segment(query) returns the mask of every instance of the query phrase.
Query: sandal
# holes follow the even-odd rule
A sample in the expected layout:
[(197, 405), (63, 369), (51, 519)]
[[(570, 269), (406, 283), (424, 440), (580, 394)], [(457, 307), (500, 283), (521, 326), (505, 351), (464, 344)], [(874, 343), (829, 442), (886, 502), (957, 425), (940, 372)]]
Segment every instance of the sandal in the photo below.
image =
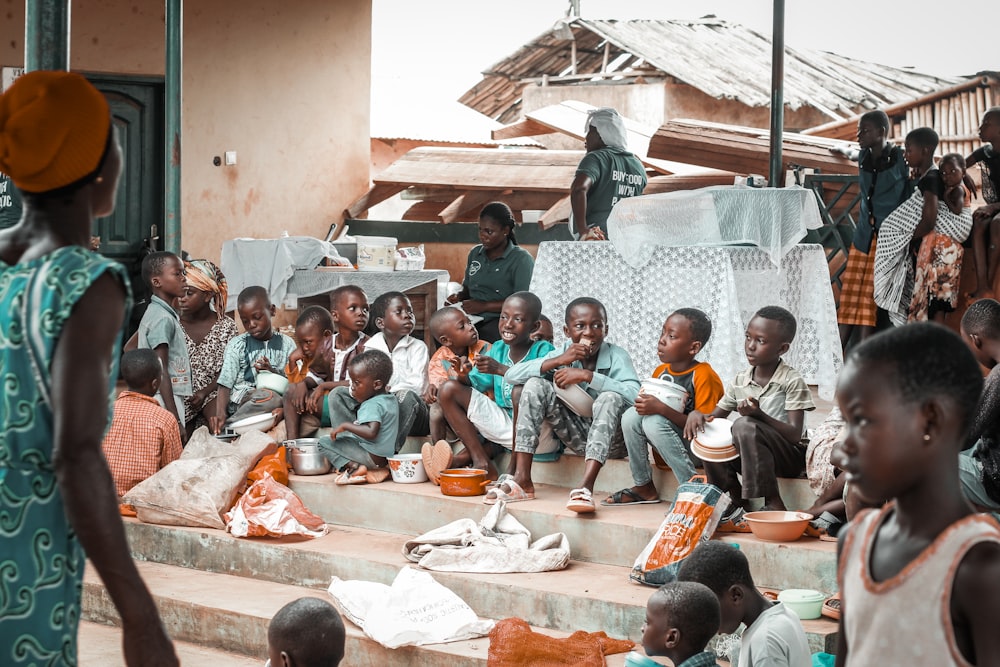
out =
[(503, 473), (495, 480), (489, 482), (486, 486), (487, 489), (495, 488), (503, 485), (503, 484), (513, 480), (513, 475), (507, 473)]
[(340, 485), (350, 485), (363, 484), (367, 483), (367, 477), (368, 471), (366, 467), (362, 465), (350, 465), (349, 463), (335, 480), (335, 484)]
[(439, 440), (432, 445), (429, 441), (422, 444), (421, 451), (421, 457), (424, 467), (426, 473), (431, 482), (436, 485), (440, 486), (440, 473), (444, 470), (450, 468), (452, 464), (453, 458), (451, 446), (444, 440)]
[(822, 615), (835, 620), (839, 620), (841, 617), (841, 598), (839, 592), (825, 600), (821, 610)]
[[(601, 501), (601, 505), (610, 507), (626, 505), (647, 504), (653, 504), (660, 503), (662, 499), (648, 499), (644, 498), (630, 488), (626, 488), (612, 494), (608, 497)], [(629, 501), (624, 499), (629, 497)]]
[(577, 513), (592, 513), (596, 510), (591, 491), (585, 488), (578, 488), (571, 490), (566, 508)]
[(745, 509), (739, 508), (721, 520), (716, 529), (716, 532), (741, 533), (751, 533), (749, 525), (745, 522)]
[(484, 498), (484, 503), (488, 505), (493, 505), (498, 502), (503, 501), (507, 503), (520, 502), (534, 499), (535, 495), (533, 491), (529, 492), (524, 491), (520, 485), (511, 478), (502, 482), (508, 486), (509, 491), (504, 491), (501, 485), (489, 490)]
[(836, 541), (836, 537), (840, 529), (844, 525), (842, 521), (834, 515), (828, 512), (823, 512), (817, 517), (809, 522), (806, 527), (805, 532), (807, 536), (813, 537), (829, 541)]

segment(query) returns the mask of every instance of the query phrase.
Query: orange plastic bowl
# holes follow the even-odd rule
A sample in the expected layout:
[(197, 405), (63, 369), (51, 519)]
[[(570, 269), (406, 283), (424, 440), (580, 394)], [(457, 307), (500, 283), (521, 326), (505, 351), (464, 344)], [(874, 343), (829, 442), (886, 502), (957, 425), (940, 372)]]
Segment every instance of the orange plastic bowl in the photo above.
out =
[(799, 539), (802, 535), (807, 525), (814, 517), (804, 512), (788, 511), (759, 511), (746, 513), (744, 517), (752, 532), (759, 539), (776, 542), (790, 542)]

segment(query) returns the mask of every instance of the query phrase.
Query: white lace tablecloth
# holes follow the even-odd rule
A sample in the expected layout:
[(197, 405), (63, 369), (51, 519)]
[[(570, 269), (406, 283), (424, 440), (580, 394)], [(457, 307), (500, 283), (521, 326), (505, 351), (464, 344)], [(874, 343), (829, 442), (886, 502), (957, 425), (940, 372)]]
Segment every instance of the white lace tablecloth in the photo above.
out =
[(743, 349), (745, 327), (756, 310), (767, 305), (779, 305), (791, 311), (798, 320), (798, 333), (784, 359), (801, 373), (808, 384), (818, 385), (821, 398), (832, 400), (837, 376), (843, 362), (828, 269), (822, 245), (809, 244), (796, 245), (782, 258), (780, 268), (774, 266), (763, 249), (752, 247), (718, 246), (712, 247), (659, 247), (649, 263), (638, 269), (626, 263), (611, 242), (542, 242), (539, 247), (530, 289), (542, 299), (544, 312), (554, 321), (557, 345), (564, 339), (561, 324), (566, 306), (575, 297), (590, 296), (599, 299), (609, 312), (609, 341), (628, 350), (641, 377), (648, 377), (659, 362), (656, 355), (657, 343), (664, 320), (675, 309), (692, 306), (703, 310), (713, 322), (713, 333), (699, 358), (710, 363), (726, 384), (747, 364)]
[(776, 188), (758, 188), (723, 186), (714, 186), (695, 190), (680, 191), (627, 198), (616, 203), (608, 219), (608, 237), (628, 264), (639, 269), (650, 261), (659, 246), (693, 246), (749, 243), (764, 249), (775, 267), (779, 266), (782, 257), (804, 237), (808, 229), (821, 228), (822, 221), (814, 192), (800, 187)]

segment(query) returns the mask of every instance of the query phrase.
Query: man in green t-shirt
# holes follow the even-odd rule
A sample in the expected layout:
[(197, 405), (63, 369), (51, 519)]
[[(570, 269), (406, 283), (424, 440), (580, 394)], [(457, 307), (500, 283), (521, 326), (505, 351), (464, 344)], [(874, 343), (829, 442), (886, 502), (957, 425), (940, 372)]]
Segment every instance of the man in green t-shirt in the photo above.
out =
[(627, 134), (623, 119), (614, 108), (599, 108), (589, 112), (586, 127), (585, 145), (587, 153), (579, 165), (572, 185), (570, 197), (572, 212), (570, 223), (571, 232), (582, 240), (601, 240), (607, 237), (607, 219), (613, 207), (620, 199), (641, 195), (647, 182), (645, 169), (637, 157), (627, 150)]
[(4, 229), (14, 225), (20, 220), (21, 214), (21, 198), (18, 190), (8, 176), (0, 172), (0, 229)]

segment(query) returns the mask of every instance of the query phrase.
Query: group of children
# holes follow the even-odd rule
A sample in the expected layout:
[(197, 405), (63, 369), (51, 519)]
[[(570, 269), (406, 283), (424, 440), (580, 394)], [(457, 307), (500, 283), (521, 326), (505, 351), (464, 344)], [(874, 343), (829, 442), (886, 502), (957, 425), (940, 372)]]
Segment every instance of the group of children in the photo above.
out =
[[(777, 476), (797, 476), (804, 468), (803, 411), (813, 408), (808, 389), (799, 374), (781, 360), (795, 334), (795, 317), (780, 307), (761, 308), (748, 325), (745, 349), (750, 366), (727, 389), (709, 364), (695, 359), (711, 335), (711, 321), (698, 309), (684, 308), (670, 314), (663, 325), (653, 377), (670, 380), (688, 392), (680, 411), (640, 390), (640, 379), (626, 350), (606, 340), (610, 326), (604, 305), (592, 298), (576, 298), (565, 308), (565, 342), (556, 349), (539, 298), (530, 292), (518, 292), (504, 300), (499, 320), (500, 340), (490, 345), (480, 340), (466, 313), (455, 307), (441, 308), (427, 324), (440, 346), (431, 357), (424, 342), (412, 336), (416, 321), (409, 299), (401, 292), (382, 293), (370, 306), (362, 289), (348, 284), (331, 293), (331, 309), (311, 305), (296, 320), (294, 339), (275, 330), (272, 321), (275, 309), (263, 287), (246, 287), (236, 301), (244, 332), (228, 341), (222, 358), (211, 430), (219, 434), (234, 418), (265, 411), (284, 421), (285, 438), (310, 437), (325, 425), (332, 430), (318, 440), (321, 450), (339, 472), (338, 483), (378, 482), (388, 478), (387, 458), (398, 452), (408, 435), (431, 436), (421, 452), (432, 481), (447, 467), (471, 465), (486, 470), (493, 481), (484, 502), (518, 502), (535, 498), (531, 470), (535, 458), (555, 458), (563, 448), (586, 459), (583, 476), (569, 496), (567, 508), (580, 514), (596, 511), (593, 493), (598, 474), (608, 459), (628, 457), (635, 484), (602, 500), (604, 507), (659, 502), (648, 454), (650, 445), (683, 483), (701, 463), (692, 455), (690, 441), (708, 421), (738, 411), (732, 438), (741, 455), (734, 463), (704, 463), (707, 478), (734, 496), (734, 511), (723, 523), (721, 530), (747, 531), (741, 515), (750, 498), (763, 497), (767, 509), (785, 508), (777, 489)], [(154, 253), (145, 259), (142, 270), (154, 296), (139, 327), (139, 347), (152, 349), (158, 365), (145, 353), (143, 368), (158, 370), (158, 382), (126, 373), (129, 392), (120, 399), (122, 415), (140, 396), (156, 398), (171, 417), (144, 435), (135, 433), (139, 420), (121, 419), (131, 430), (125, 439), (114, 426), (108, 437), (110, 459), (111, 443), (128, 439), (145, 442), (146, 475), (178, 455), (171, 420), (184, 440), (183, 397), (191, 394), (190, 368), (179, 318), (171, 304), (186, 293), (184, 263), (171, 253)], [(264, 371), (286, 376), (289, 384), (282, 397), (256, 384)], [(493, 461), (504, 450), (511, 452), (508, 469), (501, 475)], [(573, 389), (586, 406), (583, 411), (565, 396)], [(121, 495), (142, 476), (134, 474), (118, 488)], [(378, 333), (365, 334), (372, 320)]]
[[(892, 324), (931, 320), (940, 322), (958, 306), (964, 249), (972, 248), (977, 284), (969, 296), (973, 299), (992, 296), (997, 267), (1000, 262), (1000, 201), (997, 194), (1000, 180), (1000, 107), (993, 107), (984, 114), (978, 135), (986, 145), (966, 157), (949, 152), (934, 163), (939, 140), (936, 131), (927, 127), (914, 129), (906, 135), (903, 148), (888, 143), (890, 124), (887, 114), (876, 109), (861, 116), (857, 135), (860, 152), (851, 156), (859, 162), (860, 212), (842, 280), (838, 319), (844, 348), (856, 330), (861, 341), (875, 330), (879, 308), (885, 309)], [(982, 174), (982, 196), (987, 205), (971, 210), (970, 203), (977, 190), (966, 169), (978, 164)]]

